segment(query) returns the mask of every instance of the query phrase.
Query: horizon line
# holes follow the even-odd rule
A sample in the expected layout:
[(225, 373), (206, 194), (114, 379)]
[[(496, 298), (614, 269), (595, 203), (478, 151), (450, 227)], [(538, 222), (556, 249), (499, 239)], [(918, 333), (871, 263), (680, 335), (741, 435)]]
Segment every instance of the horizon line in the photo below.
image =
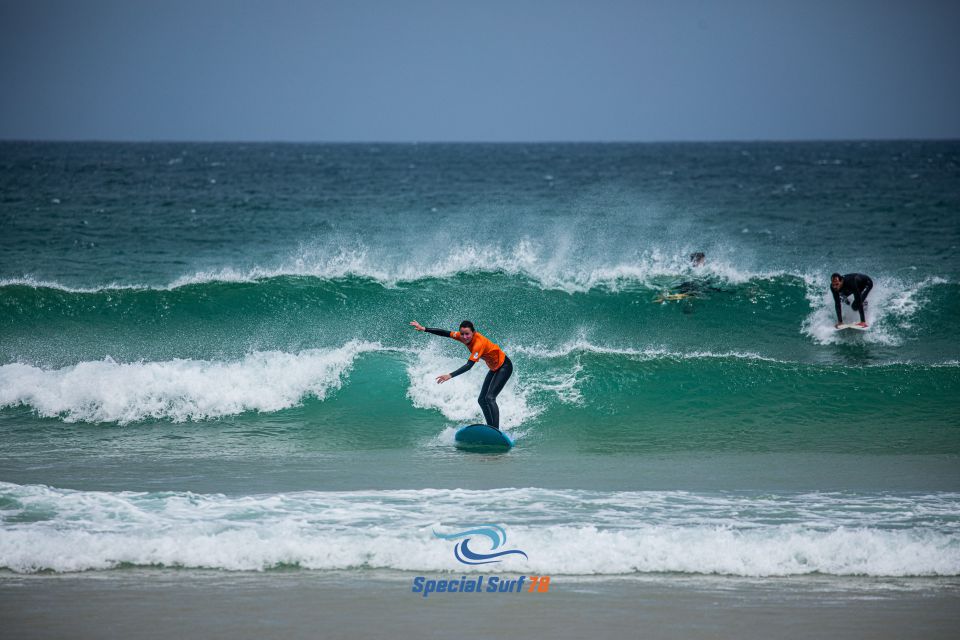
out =
[(774, 143), (856, 143), (879, 142), (960, 142), (960, 137), (932, 137), (822, 138), (752, 138), (696, 139), (606, 140), (575, 139), (537, 140), (349, 140), (247, 140), (241, 139), (231, 140), (160, 138), (149, 139), (99, 138), (0, 138), (0, 143), (65, 144), (236, 144), (267, 145), (473, 145), (502, 145), (597, 144), (751, 144)]

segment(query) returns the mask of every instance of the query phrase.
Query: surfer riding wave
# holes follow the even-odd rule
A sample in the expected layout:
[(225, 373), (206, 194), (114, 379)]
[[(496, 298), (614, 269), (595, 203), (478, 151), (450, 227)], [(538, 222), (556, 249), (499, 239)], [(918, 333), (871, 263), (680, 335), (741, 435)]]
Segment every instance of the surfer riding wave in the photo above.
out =
[(844, 302), (849, 304), (849, 296), (853, 294), (854, 300), (851, 306), (853, 310), (858, 311), (860, 320), (858, 326), (866, 328), (865, 309), (867, 298), (873, 286), (873, 281), (869, 276), (858, 273), (843, 275), (834, 272), (831, 276), (831, 292), (834, 300), (837, 322), (835, 326), (839, 328), (843, 322), (841, 304), (841, 297)]
[(454, 339), (464, 344), (471, 354), (465, 365), (450, 373), (437, 376), (437, 383), (441, 384), (469, 370), (482, 358), (487, 365), (489, 370), (483, 383), (478, 400), (487, 425), (499, 430), (499, 409), (496, 399), (511, 376), (513, 371), (512, 362), (500, 348), (486, 337), (475, 331), (472, 321), (463, 321), (459, 326), (459, 331), (450, 331), (422, 326), (416, 321), (409, 322), (416, 330)]

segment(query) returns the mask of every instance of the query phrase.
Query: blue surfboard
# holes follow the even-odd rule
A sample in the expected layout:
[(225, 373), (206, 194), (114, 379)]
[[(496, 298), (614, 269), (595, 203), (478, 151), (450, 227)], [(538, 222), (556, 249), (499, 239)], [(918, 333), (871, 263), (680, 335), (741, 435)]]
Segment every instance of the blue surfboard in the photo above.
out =
[(473, 424), (460, 428), (455, 435), (456, 446), (460, 448), (493, 449), (510, 449), (514, 443), (508, 435), (494, 428), (484, 424)]

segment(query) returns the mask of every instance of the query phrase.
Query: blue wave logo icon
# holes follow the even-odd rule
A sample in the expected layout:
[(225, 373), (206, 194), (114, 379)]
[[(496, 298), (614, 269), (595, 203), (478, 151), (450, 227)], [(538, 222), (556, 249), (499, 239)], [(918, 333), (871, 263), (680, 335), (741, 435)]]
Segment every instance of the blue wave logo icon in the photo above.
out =
[[(468, 530), (449, 534), (444, 534), (433, 531), (434, 537), (449, 540), (461, 540), (454, 546), (454, 555), (459, 562), (469, 565), (478, 565), (499, 562), (502, 557), (510, 555), (520, 555), (527, 559), (527, 554), (519, 549), (496, 551), (506, 543), (507, 536), (503, 527), (493, 524), (483, 524)], [(490, 541), (491, 553), (478, 553), (468, 547), (472, 536), (484, 536)]]

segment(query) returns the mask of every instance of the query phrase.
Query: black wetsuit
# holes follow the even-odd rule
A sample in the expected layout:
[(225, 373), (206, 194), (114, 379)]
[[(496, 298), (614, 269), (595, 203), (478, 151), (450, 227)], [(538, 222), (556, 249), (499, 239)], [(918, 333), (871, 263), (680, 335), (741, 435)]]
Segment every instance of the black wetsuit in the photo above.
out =
[(842, 283), (839, 290), (830, 289), (834, 299), (837, 318), (839, 323), (843, 323), (841, 307), (841, 296), (845, 299), (850, 295), (854, 295), (853, 309), (859, 312), (860, 322), (865, 322), (864, 305), (867, 297), (873, 286), (871, 278), (863, 274), (856, 273), (853, 273), (842, 276)]
[(707, 276), (684, 281), (673, 287), (676, 293), (685, 294), (692, 297), (699, 296), (707, 292), (724, 292), (724, 289), (718, 286), (719, 282), (715, 276)]
[[(504, 361), (498, 369), (488, 371), (482, 386), (478, 401), (487, 424), (499, 430), (499, 409), (496, 399), (511, 376), (513, 369), (512, 361), (504, 353)], [(451, 373), (451, 377), (456, 377), (469, 370), (477, 363), (469, 359), (466, 364)], [(444, 337), (450, 337), (450, 332), (445, 330), (433, 328), (425, 328), (425, 332)]]

